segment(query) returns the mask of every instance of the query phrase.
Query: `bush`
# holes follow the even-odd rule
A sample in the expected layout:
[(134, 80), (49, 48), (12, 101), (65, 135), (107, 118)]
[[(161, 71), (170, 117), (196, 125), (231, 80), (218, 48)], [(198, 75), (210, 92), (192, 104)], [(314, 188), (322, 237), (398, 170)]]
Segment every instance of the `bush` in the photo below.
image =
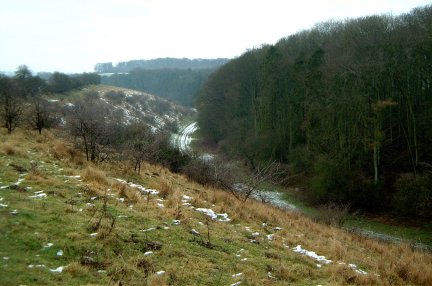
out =
[(197, 182), (203, 185), (210, 185), (214, 184), (214, 179), (211, 172), (209, 164), (208, 164), (204, 161), (198, 158), (193, 158), (182, 169), (182, 173), (184, 173), (188, 178)]
[(395, 211), (404, 216), (412, 216), (425, 219), (432, 218), (432, 178), (431, 174), (419, 174), (407, 173), (399, 176), (395, 183), (396, 192), (393, 197), (393, 207)]
[(333, 203), (329, 203), (324, 205), (319, 208), (319, 213), (313, 218), (317, 221), (325, 224), (334, 226), (339, 227), (343, 226), (348, 217), (349, 213), (349, 206), (345, 204), (344, 205), (340, 205)]

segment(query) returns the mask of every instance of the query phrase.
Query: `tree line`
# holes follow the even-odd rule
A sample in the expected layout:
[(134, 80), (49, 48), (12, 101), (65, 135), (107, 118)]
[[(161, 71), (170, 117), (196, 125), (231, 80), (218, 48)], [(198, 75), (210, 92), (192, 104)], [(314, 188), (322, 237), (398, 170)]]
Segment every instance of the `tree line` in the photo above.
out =
[(199, 89), (204, 83), (213, 70), (209, 69), (198, 69), (194, 70), (190, 69), (149, 69), (137, 68), (126, 74), (122, 73), (102, 77), (102, 83), (115, 86), (138, 90), (163, 97), (186, 106), (192, 106), (194, 97)]
[(369, 210), (391, 210), (401, 215), (426, 219), (432, 217), (432, 95), (432, 6), (427, 6), (396, 17), (388, 16), (372, 16), (342, 21), (330, 21), (282, 39), (278, 43), (251, 50), (231, 61), (212, 74), (199, 92), (196, 103), (199, 113), (199, 124), (203, 137), (209, 142), (218, 144), (221, 150), (245, 158), (253, 168), (263, 162), (276, 160), (288, 165), (292, 173), (299, 174), (308, 178), (307, 195), (310, 200), (317, 203), (333, 202), (348, 203), (354, 208)]
[(100, 63), (96, 64), (94, 68), (95, 72), (100, 73), (126, 73), (138, 68), (141, 69), (152, 70), (159, 69), (215, 69), (229, 61), (225, 58), (211, 59), (199, 59), (177, 58), (156, 58), (158, 59), (144, 60), (133, 60), (124, 62), (120, 62), (116, 65), (114, 65), (110, 62), (104, 63)]
[(49, 113), (53, 113), (51, 104), (46, 100), (46, 95), (52, 93), (65, 93), (75, 89), (80, 89), (88, 85), (100, 83), (100, 76), (93, 73), (85, 73), (70, 76), (59, 72), (52, 73), (47, 81), (38, 76), (34, 76), (26, 65), (19, 66), (13, 77), (8, 77), (0, 74), (0, 118), (4, 127), (8, 129), (9, 134), (20, 124), (26, 123), (38, 130), (40, 134), (42, 129), (52, 124), (54, 119), (49, 116)]

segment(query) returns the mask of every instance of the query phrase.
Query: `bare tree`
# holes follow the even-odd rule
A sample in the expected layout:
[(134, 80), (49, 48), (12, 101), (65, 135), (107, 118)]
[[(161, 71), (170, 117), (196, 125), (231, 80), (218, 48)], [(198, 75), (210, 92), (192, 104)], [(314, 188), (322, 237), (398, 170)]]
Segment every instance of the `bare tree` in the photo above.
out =
[(236, 183), (232, 183), (232, 179), (230, 179), (231, 183), (229, 184), (224, 183), (224, 187), (228, 189), (235, 197), (245, 203), (251, 196), (255, 196), (260, 198), (264, 203), (266, 199), (264, 193), (265, 188), (266, 190), (266, 184), (279, 184), (281, 181), (281, 177), (285, 175), (279, 163), (273, 161), (273, 162), (261, 165), (258, 165), (252, 174), (243, 176), (243, 178), (238, 178), (238, 181)]
[(0, 115), (3, 122), (4, 127), (8, 129), (9, 135), (15, 129), (22, 115), (21, 93), (19, 87), (13, 79), (8, 78), (4, 76), (0, 76), (0, 88), (1, 104), (1, 108)]
[(49, 102), (41, 97), (42, 96), (38, 95), (30, 99), (31, 103), (29, 113), (29, 122), (31, 126), (37, 130), (38, 130), (39, 134), (41, 134), (43, 129), (49, 127), (52, 121), (50, 117)]
[(108, 112), (102, 101), (99, 101), (95, 95), (86, 94), (83, 98), (76, 100), (73, 104), (68, 107), (67, 114), (68, 112), (67, 123), (71, 134), (81, 139), (82, 145), (86, 154), (87, 161), (96, 161), (100, 159), (104, 160), (107, 155), (103, 155), (102, 149), (109, 144), (110, 136), (110, 129), (108, 126)]
[(149, 157), (151, 152), (152, 152), (151, 147), (153, 143), (153, 137), (150, 130), (148, 126), (142, 123), (137, 123), (126, 127), (123, 131), (123, 148), (126, 155), (132, 162), (135, 170), (139, 175), (141, 169), (142, 163)]

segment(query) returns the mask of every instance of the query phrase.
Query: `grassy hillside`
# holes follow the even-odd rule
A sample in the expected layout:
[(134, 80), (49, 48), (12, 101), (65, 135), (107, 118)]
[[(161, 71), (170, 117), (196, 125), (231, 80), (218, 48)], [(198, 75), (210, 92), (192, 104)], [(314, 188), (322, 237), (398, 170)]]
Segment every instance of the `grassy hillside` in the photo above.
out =
[[(54, 133), (48, 132), (38, 135), (32, 132), (19, 130), (9, 136), (1, 129), (0, 138), (0, 277), (0, 285), (432, 285), (432, 254), (412, 251), (408, 245), (389, 245), (353, 235), (338, 229), (318, 224), (298, 214), (286, 212), (252, 201), (242, 204), (224, 191), (206, 188), (158, 166), (146, 165), (140, 176), (136, 175), (127, 163), (109, 162), (96, 166), (88, 164), (66, 139), (59, 139)], [(220, 216), (213, 215), (210, 209)]]

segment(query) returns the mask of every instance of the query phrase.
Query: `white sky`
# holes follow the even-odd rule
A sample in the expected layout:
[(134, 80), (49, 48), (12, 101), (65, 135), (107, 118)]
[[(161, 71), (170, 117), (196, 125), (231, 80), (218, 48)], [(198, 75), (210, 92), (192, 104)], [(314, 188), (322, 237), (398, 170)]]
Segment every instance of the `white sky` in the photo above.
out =
[(112, 62), (163, 57), (212, 58), (223, 57), (232, 58), (240, 55), (248, 49), (260, 46), (265, 43), (274, 44), (280, 39), (301, 30), (311, 28), (314, 24), (332, 19), (343, 19), (375, 14), (389, 14), (398, 15), (409, 11), (413, 8), (430, 4), (431, 1), (415, 0), (230, 0), (0, 0), (0, 71), (14, 71), (20, 64), (26, 64), (33, 72), (44, 71), (79, 72), (92, 71), (97, 62)]

